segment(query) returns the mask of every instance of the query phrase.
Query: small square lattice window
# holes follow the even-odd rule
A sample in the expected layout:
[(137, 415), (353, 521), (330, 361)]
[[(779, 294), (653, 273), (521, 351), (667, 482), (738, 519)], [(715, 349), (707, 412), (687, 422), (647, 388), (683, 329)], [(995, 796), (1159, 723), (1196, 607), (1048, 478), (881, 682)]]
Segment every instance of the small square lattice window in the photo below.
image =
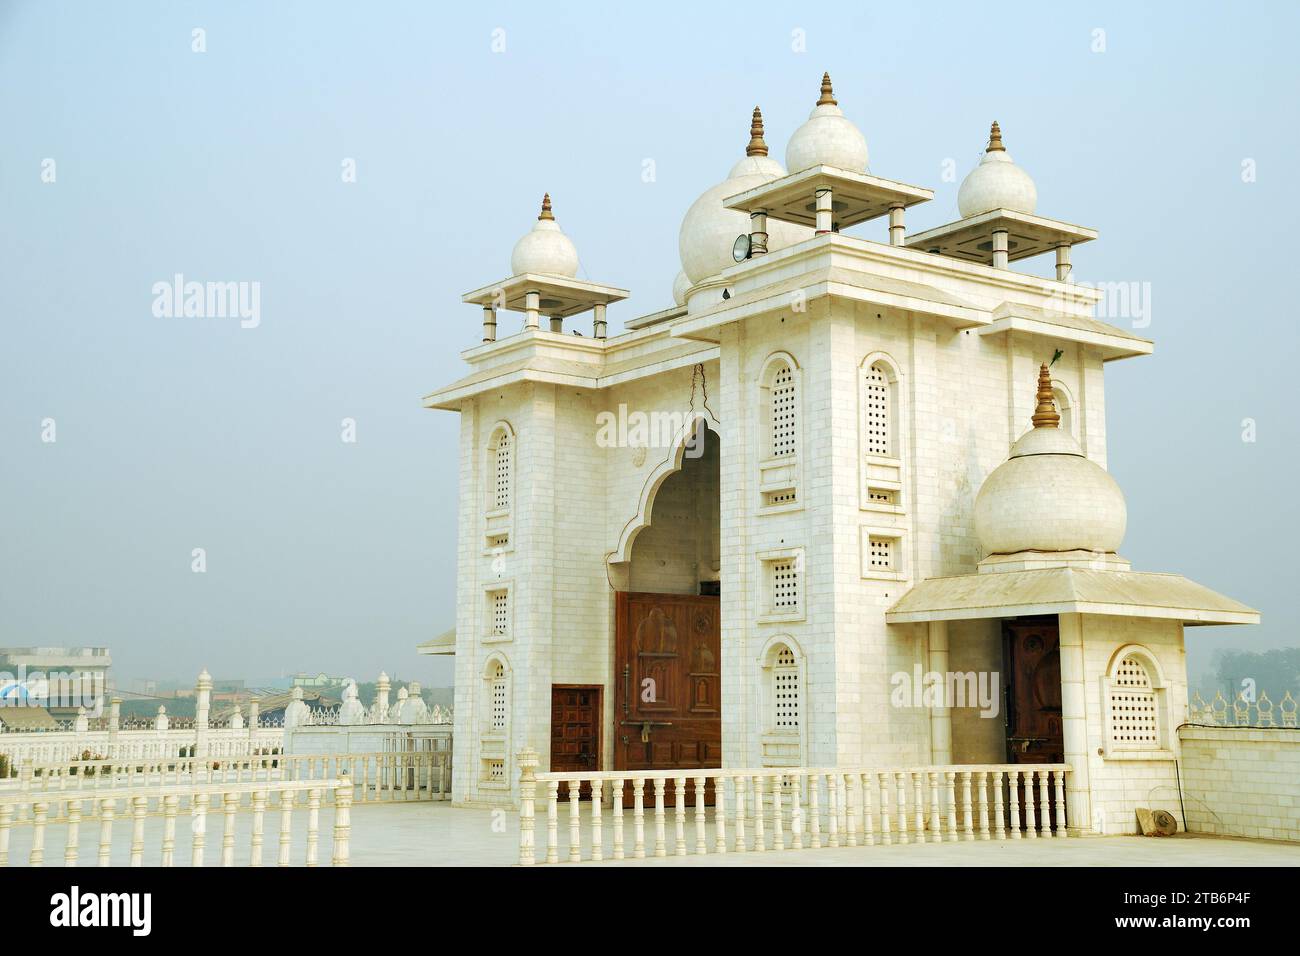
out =
[(772, 457), (778, 457), (795, 454), (797, 445), (796, 387), (793, 370), (787, 363), (777, 371), (772, 382), (771, 390), (771, 423)]
[(1129, 656), (1121, 661), (1111, 682), (1109, 698), (1111, 742), (1118, 749), (1135, 749), (1146, 750), (1159, 748), (1159, 727), (1155, 692), (1144, 664), (1137, 657)]
[(512, 460), (511, 437), (508, 432), (502, 431), (498, 435), (495, 448), (494, 479), (494, 508), (499, 511), (510, 509), (510, 495)]
[(505, 760), (495, 759), (484, 760), (484, 770), (483, 775), (485, 780), (495, 783), (500, 783), (505, 781)]
[(489, 636), (496, 638), (508, 637), (509, 632), (509, 593), (507, 589), (488, 591), (488, 602), (490, 619), (489, 624)]
[(869, 537), (869, 566), (871, 571), (896, 571), (896, 557), (897, 539), (873, 535)]
[(779, 614), (797, 611), (800, 605), (801, 577), (797, 560), (792, 558), (769, 561), (771, 605), (772, 611)]

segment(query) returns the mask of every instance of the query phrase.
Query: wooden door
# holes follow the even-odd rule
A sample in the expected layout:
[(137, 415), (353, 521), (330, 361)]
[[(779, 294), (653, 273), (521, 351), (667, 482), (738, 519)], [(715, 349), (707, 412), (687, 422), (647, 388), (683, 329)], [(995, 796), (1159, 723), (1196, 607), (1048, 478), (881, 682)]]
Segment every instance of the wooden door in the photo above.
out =
[[(552, 685), (551, 738), (551, 754), (550, 767), (553, 772), (572, 771), (582, 773), (599, 771), (601, 756), (601, 688), (597, 686), (575, 685)], [(589, 783), (583, 782), (580, 789), (580, 799), (590, 799), (591, 788)], [(561, 783), (560, 788), (561, 799), (567, 799), (568, 791), (567, 783)]]
[[(721, 767), (720, 600), (715, 596), (620, 592), (616, 596), (615, 667), (616, 696), (614, 761), (617, 770), (659, 769), (686, 770)], [(625, 790), (625, 800), (631, 805), (631, 786)], [(693, 802), (692, 783), (687, 786), (688, 799)], [(652, 803), (652, 792), (645, 795), (647, 804)], [(675, 799), (669, 785), (669, 799)]]
[[(1004, 623), (1005, 672), (1007, 681), (1007, 757), (1009, 763), (1064, 763), (1064, 754), (1058, 618), (1053, 616), (1041, 618), (1023, 618)], [(1025, 793), (1008, 796), (1019, 801), (1022, 821), (1026, 819), (1024, 809)], [(1038, 797), (1029, 796), (1038, 811)], [(1052, 806), (1053, 824), (1056, 809)]]

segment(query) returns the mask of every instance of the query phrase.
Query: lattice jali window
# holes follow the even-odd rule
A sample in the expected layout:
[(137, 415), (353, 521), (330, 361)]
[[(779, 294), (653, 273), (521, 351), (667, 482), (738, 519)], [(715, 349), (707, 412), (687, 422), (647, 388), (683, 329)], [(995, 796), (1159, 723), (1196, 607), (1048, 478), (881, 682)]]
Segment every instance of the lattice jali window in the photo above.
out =
[(891, 456), (895, 454), (891, 434), (891, 384), (886, 370), (881, 363), (875, 363), (866, 370), (863, 387), (863, 448), (868, 455)]
[(801, 709), (801, 692), (799, 671), (796, 658), (790, 648), (782, 646), (777, 654), (772, 672), (773, 700), (773, 729), (778, 732), (794, 732), (799, 729)]
[(483, 779), (488, 782), (500, 784), (505, 782), (505, 761), (502, 759), (485, 759), (483, 762)]
[(487, 606), (488, 626), (487, 631), (489, 639), (501, 639), (508, 638), (510, 634), (510, 594), (508, 589), (503, 588), (487, 591)]
[(503, 511), (508, 510), (511, 505), (511, 497), (513, 450), (510, 434), (503, 429), (497, 433), (493, 450), (492, 473), (492, 510)]
[(794, 373), (789, 364), (782, 364), (777, 370), (773, 378), (770, 391), (771, 439), (771, 454), (773, 458), (796, 454), (797, 449), (797, 390)]
[(489, 695), (489, 713), (488, 730), (492, 733), (500, 733), (505, 731), (507, 720), (507, 679), (503, 665), (498, 661), (491, 665), (489, 682), (490, 686)]
[(873, 535), (869, 537), (869, 569), (875, 571), (896, 571), (896, 551), (898, 543), (897, 539)]
[(1160, 748), (1160, 726), (1157, 694), (1146, 666), (1137, 656), (1131, 655), (1122, 659), (1109, 682), (1109, 722), (1111, 747), (1118, 749), (1154, 750)]
[(776, 560), (769, 563), (771, 602), (773, 613), (787, 613), (799, 609), (801, 594), (800, 572), (796, 558), (788, 559)]

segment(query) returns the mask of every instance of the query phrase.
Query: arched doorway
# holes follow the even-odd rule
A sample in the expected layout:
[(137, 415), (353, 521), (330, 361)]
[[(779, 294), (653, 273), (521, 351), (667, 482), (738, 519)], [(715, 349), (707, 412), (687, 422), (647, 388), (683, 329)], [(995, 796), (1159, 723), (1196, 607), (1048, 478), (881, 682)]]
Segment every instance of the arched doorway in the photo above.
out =
[(646, 524), (636, 535), (629, 550), (629, 589), (616, 594), (614, 673), (615, 701), (614, 767), (619, 770), (690, 769), (721, 766), (720, 464), (718, 435), (701, 424), (696, 442), (654, 493)]

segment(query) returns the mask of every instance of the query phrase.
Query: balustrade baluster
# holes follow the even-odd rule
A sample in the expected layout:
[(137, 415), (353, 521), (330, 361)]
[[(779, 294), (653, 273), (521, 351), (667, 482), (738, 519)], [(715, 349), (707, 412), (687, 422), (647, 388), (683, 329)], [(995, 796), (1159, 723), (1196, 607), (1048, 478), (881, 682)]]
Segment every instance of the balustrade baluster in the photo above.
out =
[[(879, 776), (879, 783), (881, 830), (881, 845), (891, 845), (893, 841), (889, 800), (889, 773), (881, 772)], [(873, 779), (873, 790), (876, 785)]]
[(939, 773), (935, 771), (929, 771), (928, 774), (931, 791), (929, 825), (930, 833), (929, 842), (942, 842), (943, 838), (942, 834), (940, 812), (941, 806), (940, 802)]
[(978, 790), (979, 825), (979, 840), (987, 840), (991, 839), (989, 827), (989, 814), (987, 789), (988, 779), (988, 772), (981, 771), (976, 774)]
[(969, 770), (960, 772), (961, 782), (962, 815), (963, 831), (963, 840), (970, 841), (975, 840), (973, 821), (974, 817), (972, 795), (972, 774)]
[(32, 844), (29, 854), (29, 865), (35, 867), (43, 867), (44, 857), (44, 847), (49, 804), (43, 801), (33, 803), (32, 838)]
[(591, 858), (594, 862), (603, 860), (603, 781), (597, 778), (590, 781), (590, 803), (592, 819), (591, 827), (592, 837), (592, 847)]
[(823, 775), (827, 783), (828, 813), (828, 846), (835, 848), (840, 847), (839, 812), (839, 793), (837, 776), (834, 772)]
[(111, 859), (112, 828), (117, 801), (113, 798), (101, 798), (99, 802), (100, 810), (100, 826), (98, 856), (98, 867), (109, 867)]
[(321, 803), (321, 791), (317, 788), (308, 789), (307, 801), (308, 810), (307, 829), (307, 842), (306, 863), (307, 867), (316, 867), (318, 858), (319, 828), (319, 810)]
[(568, 788), (569, 816), (569, 836), (568, 862), (579, 862), (581, 858), (580, 813), (580, 793), (581, 781), (576, 779), (570, 779), (567, 784)]
[(821, 848), (820, 794), (821, 784), (824, 778), (822, 774), (814, 772), (807, 776), (808, 788), (808, 796), (811, 844), (813, 848)]
[(14, 809), (13, 804), (0, 804), (0, 867), (8, 866), (9, 849)]
[(264, 817), (267, 795), (265, 791), (258, 790), (253, 792), (251, 796), (252, 816), (252, 827), (250, 845), (250, 867), (262, 867), (264, 836)]
[(874, 824), (874, 774), (863, 773), (858, 775), (861, 794), (861, 811), (864, 845), (871, 846), (875, 845)]
[(908, 771), (912, 775), (915, 803), (915, 818), (914, 825), (916, 842), (922, 844), (926, 843), (925, 830), (924, 787), (924, 773), (919, 771)]
[(221, 867), (230, 867), (234, 865), (234, 856), (236, 817), (239, 804), (239, 794), (231, 792), (226, 792), (221, 795), (224, 814), (224, 826), (222, 840)]
[(736, 800), (736, 806), (734, 826), (735, 830), (735, 852), (744, 852), (748, 850), (746, 826), (747, 800), (747, 780), (742, 776), (734, 777)]
[(559, 780), (548, 780), (547, 785), (547, 850), (545, 862), (549, 864), (558, 863), (558, 830)]
[(686, 810), (685, 777), (678, 777), (673, 780), (675, 803), (675, 855), (686, 855), (686, 841), (685, 832)]
[(1003, 841), (1006, 837), (1005, 820), (1003, 802), (1003, 770), (994, 771), (992, 784), (993, 788), (994, 812), (995, 838)]
[(1038, 770), (1039, 783), (1040, 813), (1039, 819), (1040, 833), (1046, 838), (1050, 838), (1052, 834), (1051, 819), (1051, 801), (1049, 791), (1050, 782), (1048, 770)]
[(1055, 792), (1056, 822), (1055, 835), (1059, 838), (1064, 838), (1068, 836), (1066, 821), (1066, 813), (1064, 783), (1065, 771), (1055, 770), (1052, 773), (1055, 785)]
[(905, 777), (901, 771), (893, 774), (897, 790), (897, 802), (896, 813), (898, 826), (899, 844), (908, 844), (910, 840), (908, 832), (909, 822), (907, 810), (907, 793)]
[(66, 867), (76, 866), (79, 855), (80, 824), (82, 813), (82, 800), (68, 801), (66, 812), (67, 819), (64, 861)]
[(611, 805), (613, 828), (613, 859), (618, 860), (624, 859), (624, 780), (620, 778), (614, 780), (611, 787)]
[(206, 795), (201, 798), (197, 793), (191, 796), (191, 812), (192, 816), (191, 829), (192, 834), (191, 867), (203, 867), (206, 835), (206, 822), (207, 800)]
[(784, 811), (783, 801), (784, 795), (784, 775), (777, 774), (771, 777), (771, 783), (774, 825), (773, 823), (773, 849), (778, 850), (785, 850)]
[(144, 841), (144, 830), (145, 818), (148, 806), (148, 798), (144, 796), (135, 796), (132, 800), (132, 811), (133, 821), (132, 838), (130, 852), (130, 867), (143, 867)]
[(1008, 779), (1008, 800), (1010, 821), (1009, 826), (1011, 839), (1022, 839), (1020, 825), (1019, 770), (1012, 769), (1007, 771)]
[(698, 776), (693, 778), (693, 783), (695, 799), (695, 853), (701, 855), (706, 855), (708, 851), (707, 846), (707, 831), (705, 807), (705, 798), (706, 778)]
[(715, 842), (715, 852), (720, 854), (727, 853), (726, 832), (725, 789), (725, 777), (718, 776), (714, 778), (714, 796), (715, 804), (714, 808), (716, 837)]
[(791, 845), (793, 849), (803, 849), (804, 816), (803, 812), (801, 791), (803, 778), (800, 773), (783, 774), (779, 779), (783, 781), (788, 780), (791, 794), (790, 826), (791, 838)]
[(859, 801), (854, 795), (854, 781), (857, 775), (835, 772), (835, 778), (837, 787), (842, 783), (843, 788), (844, 844), (850, 847), (855, 847), (859, 844), (858, 835), (858, 814), (857, 805)]
[(947, 831), (946, 836), (948, 842), (958, 841), (957, 826), (957, 808), (955, 782), (956, 773), (952, 771), (944, 771), (945, 780), (946, 820)]
[(654, 816), (655, 832), (655, 838), (654, 857), (666, 857), (666, 829), (665, 798), (667, 779), (661, 776), (654, 780), (655, 800)]
[(644, 820), (644, 778), (637, 777), (632, 780), (634, 804), (633, 822), (634, 826), (634, 859), (644, 859), (646, 855)]
[(1027, 769), (1024, 773), (1024, 787), (1023, 791), (1024, 805), (1024, 825), (1026, 838), (1036, 839), (1038, 835), (1036, 826), (1034, 798), (1034, 778), (1035, 772)]
[(766, 850), (764, 795), (762, 783), (763, 777), (755, 775), (752, 779), (753, 826), (754, 836), (754, 845), (753, 849), (757, 852), (762, 852)]

